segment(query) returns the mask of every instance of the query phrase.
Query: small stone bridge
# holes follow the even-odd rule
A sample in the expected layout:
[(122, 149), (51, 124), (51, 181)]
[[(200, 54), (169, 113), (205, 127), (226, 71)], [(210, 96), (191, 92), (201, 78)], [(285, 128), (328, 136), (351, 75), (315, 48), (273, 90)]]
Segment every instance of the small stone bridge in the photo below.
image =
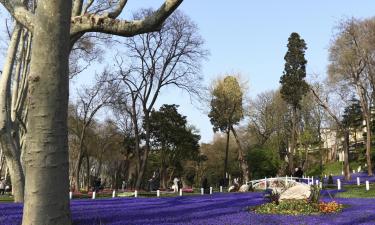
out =
[(312, 178), (308, 177), (308, 178), (291, 177), (285, 176), (287, 177), (264, 178), (264, 179), (253, 180), (246, 183), (251, 186), (253, 189), (260, 190), (269, 188), (278, 190), (284, 190), (290, 187), (294, 186), (298, 183), (308, 184), (306, 185), (317, 184), (315, 183), (320, 181), (316, 180), (314, 184), (314, 178)]

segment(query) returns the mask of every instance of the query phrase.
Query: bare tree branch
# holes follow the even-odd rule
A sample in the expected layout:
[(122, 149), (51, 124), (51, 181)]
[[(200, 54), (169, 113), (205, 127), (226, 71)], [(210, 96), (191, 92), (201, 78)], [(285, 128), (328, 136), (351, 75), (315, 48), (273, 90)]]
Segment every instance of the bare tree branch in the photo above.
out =
[(20, 1), (18, 0), (0, 0), (0, 2), (9, 12), (18, 22), (32, 32), (33, 31), (34, 23), (34, 14), (27, 10), (26, 6)]
[(316, 102), (325, 110), (326, 110), (329, 115), (334, 119), (337, 125), (341, 128), (343, 128), (343, 126), (340, 120), (332, 111), (330, 107), (329, 107), (327, 102), (321, 99), (321, 98), (314, 89), (315, 88), (310, 87), (310, 89), (312, 93), (315, 98)]
[[(73, 17), (71, 23), (71, 29), (70, 33), (72, 37), (86, 32), (98, 32), (110, 34), (127, 37), (130, 37), (135, 35), (159, 30), (164, 22), (182, 2), (184, 0), (166, 0), (164, 4), (156, 11), (152, 15), (148, 16), (142, 20), (136, 20), (130, 21), (114, 19), (108, 16), (112, 14), (99, 15), (91, 14), (87, 14), (80, 16)], [(115, 10), (113, 15), (117, 14), (119, 9), (126, 4), (126, 0), (119, 3), (119, 8)]]
[[(72, 17), (75, 16), (77, 16), (81, 14), (83, 4), (83, 0), (75, 0), (73, 1), (72, 12)], [(90, 1), (93, 2), (93, 0)]]
[(92, 4), (93, 4), (94, 0), (88, 0), (88, 1), (85, 5), (82, 10), (81, 15), (83, 15), (88, 12), (88, 10)]
[(120, 1), (117, 6), (113, 11), (108, 13), (108, 17), (114, 19), (118, 17), (120, 15), (124, 8), (127, 3), (128, 0), (120, 0)]

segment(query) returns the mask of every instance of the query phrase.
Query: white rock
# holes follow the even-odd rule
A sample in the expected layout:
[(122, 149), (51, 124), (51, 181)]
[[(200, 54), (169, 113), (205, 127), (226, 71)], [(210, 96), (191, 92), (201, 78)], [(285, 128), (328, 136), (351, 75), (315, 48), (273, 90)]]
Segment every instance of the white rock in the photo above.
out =
[(289, 188), (280, 195), (280, 201), (284, 200), (295, 199), (306, 199), (310, 197), (311, 193), (310, 186), (305, 184), (299, 184), (295, 186)]
[(298, 183), (294, 181), (291, 181), (285, 182), (285, 180), (281, 179), (276, 179), (271, 182), (268, 188), (273, 190), (274, 193), (281, 193), (288, 189), (289, 188), (293, 186), (298, 185)]
[(239, 192), (248, 192), (250, 187), (251, 186), (245, 184), (243, 185), (239, 188)]
[(228, 192), (235, 192), (235, 186), (231, 186), (228, 188)]

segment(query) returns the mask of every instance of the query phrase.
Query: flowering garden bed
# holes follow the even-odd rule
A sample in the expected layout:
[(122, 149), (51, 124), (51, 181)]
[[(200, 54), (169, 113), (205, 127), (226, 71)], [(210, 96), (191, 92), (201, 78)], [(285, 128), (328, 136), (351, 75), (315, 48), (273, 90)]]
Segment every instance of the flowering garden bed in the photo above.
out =
[(255, 212), (262, 214), (271, 214), (292, 215), (318, 215), (322, 213), (338, 213), (343, 209), (343, 205), (336, 202), (335, 201), (327, 202), (312, 203), (307, 200), (286, 200), (280, 203), (272, 202), (266, 203), (259, 206), (253, 207), (249, 209)]
[[(357, 199), (351, 198), (343, 199), (339, 198), (334, 200), (341, 204), (350, 206), (345, 208), (339, 213), (315, 215), (301, 215), (297, 216), (289, 215), (256, 214), (255, 212), (249, 212), (246, 207), (260, 205), (265, 203), (262, 193), (245, 193), (245, 194), (233, 193), (229, 194), (219, 194), (199, 196), (188, 196), (168, 198), (126, 198), (87, 200), (73, 200), (71, 206), (73, 221), (73, 225), (88, 225), (103, 224), (107, 225), (140, 224), (239, 224), (341, 224), (375, 224), (375, 199)], [(2, 203), (0, 206), (0, 224), (21, 224), (22, 205), (11, 203)], [(329, 201), (329, 198), (323, 197), (322, 201)]]

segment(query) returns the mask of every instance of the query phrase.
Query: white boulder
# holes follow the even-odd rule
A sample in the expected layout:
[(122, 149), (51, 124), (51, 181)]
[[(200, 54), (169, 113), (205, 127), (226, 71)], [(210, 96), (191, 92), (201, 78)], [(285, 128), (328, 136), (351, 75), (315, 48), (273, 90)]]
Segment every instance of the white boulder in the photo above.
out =
[(236, 187), (235, 186), (231, 186), (228, 188), (228, 192), (235, 192), (236, 191)]
[(279, 199), (280, 201), (293, 199), (298, 200), (305, 199), (309, 198), (311, 194), (311, 190), (309, 185), (303, 184), (298, 184), (294, 186), (289, 188), (283, 192), (281, 194)]
[(246, 184), (243, 185), (239, 188), (239, 192), (248, 192), (250, 188), (250, 186)]

